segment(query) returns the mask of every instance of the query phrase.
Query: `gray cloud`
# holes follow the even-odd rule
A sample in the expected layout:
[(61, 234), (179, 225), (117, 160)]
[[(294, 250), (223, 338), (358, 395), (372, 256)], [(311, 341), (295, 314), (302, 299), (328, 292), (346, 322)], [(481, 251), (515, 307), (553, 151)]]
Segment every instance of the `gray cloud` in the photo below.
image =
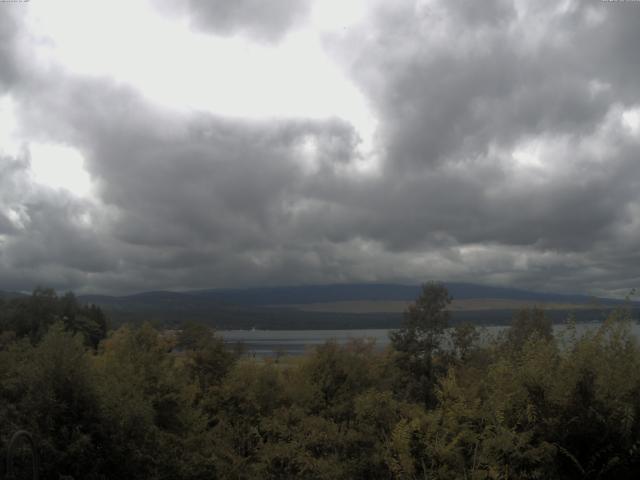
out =
[[(154, 107), (131, 90), (103, 80), (86, 80), (64, 77), (55, 82), (49, 81), (47, 91), (29, 93), (36, 96), (20, 113), (21, 120), (40, 140), (70, 143), (80, 148), (96, 185), (101, 205), (96, 205), (95, 220), (87, 228), (100, 237), (100, 242), (83, 232), (47, 226), (50, 240), (72, 248), (76, 268), (85, 273), (92, 267), (79, 264), (99, 257), (90, 247), (103, 244), (105, 260), (114, 270), (111, 275), (93, 275), (93, 284), (109, 290), (125, 288), (130, 285), (193, 285), (266, 283), (283, 283), (295, 272), (310, 258), (315, 269), (321, 258), (308, 252), (324, 240), (297, 237), (299, 205), (307, 202), (306, 188), (310, 178), (336, 178), (336, 169), (350, 164), (357, 137), (351, 126), (339, 120), (240, 121), (199, 114), (182, 117)], [(33, 263), (53, 261), (39, 257), (35, 244), (44, 244), (46, 240), (27, 231), (31, 237), (19, 252), (7, 250), (16, 267), (22, 267), (18, 259), (30, 258)], [(317, 146), (312, 158), (306, 158), (305, 146), (311, 139)], [(327, 280), (331, 277), (308, 272), (309, 277)], [(78, 248), (77, 242), (87, 242), (87, 248)]]
[[(605, 69), (602, 61), (611, 62), (611, 51), (595, 45), (603, 36), (610, 47), (620, 47), (632, 39), (626, 26), (618, 32), (619, 13), (602, 6), (577, 7), (563, 14), (553, 14), (558, 7), (556, 3), (545, 3), (544, 8), (518, 19), (513, 8), (498, 0), (467, 9), (456, 2), (435, 2), (431, 8), (417, 9), (412, 2), (398, 2), (398, 6), (386, 6), (375, 18), (374, 27), (369, 24), (330, 44), (338, 56), (345, 50), (353, 67), (353, 74), (368, 91), (384, 123), (383, 130), (388, 142), (390, 164), (394, 170), (400, 165), (428, 164), (481, 154), (493, 143), (512, 145), (524, 136), (552, 133), (590, 133), (627, 86), (632, 75), (622, 75), (627, 83), (620, 83), (619, 68), (627, 70), (630, 58), (614, 58), (617, 64)], [(605, 15), (601, 23), (591, 26), (588, 13)], [(597, 81), (611, 88), (596, 89)], [(352, 50), (360, 52), (354, 58)]]
[[(379, 174), (358, 174), (349, 169), (359, 160), (357, 131), (338, 119), (239, 120), (199, 113), (179, 114), (153, 105), (137, 92), (108, 79), (85, 78), (51, 70), (39, 77), (29, 69), (29, 82), (13, 82), (21, 125), (36, 139), (74, 144), (83, 154), (96, 188), (95, 198), (84, 199), (33, 184), (27, 176), (28, 157), (0, 159), (0, 288), (26, 288), (35, 283), (97, 291), (350, 281), (416, 281), (439, 278), (572, 291), (614, 292), (637, 283), (640, 263), (636, 240), (640, 237), (639, 133), (623, 123), (622, 112), (639, 106), (637, 26), (640, 9), (628, 4), (575, 2), (562, 12), (554, 1), (533, 5), (498, 0), (485, 2), (434, 2), (427, 8), (418, 8), (410, 1), (386, 3), (360, 27), (326, 37), (326, 47), (364, 91), (378, 116), (382, 164)], [(266, 17), (257, 14), (262, 4), (243, 2), (214, 11), (198, 3), (198, 19), (219, 33), (244, 33), (273, 41), (300, 17), (302, 10), (274, 8)]]
[(299, 21), (303, 20), (308, 13), (311, 3), (307, 0), (279, 0), (267, 2), (259, 0), (237, 0), (233, 1), (217, 0), (183, 0), (178, 2), (161, 0), (155, 0), (156, 5), (163, 11), (173, 14), (180, 13), (188, 17), (191, 25), (196, 29), (221, 35), (244, 34), (262, 40), (270, 42), (277, 41)]
[(20, 17), (18, 9), (20, 5), (11, 5), (3, 6), (3, 10), (0, 16), (0, 94), (14, 83), (18, 75), (18, 54), (17, 50), (18, 44), (17, 37), (20, 30), (19, 25), (20, 21)]
[[(377, 107), (387, 151), (385, 166), (385, 193), (376, 210), (385, 221), (370, 223), (372, 235), (394, 250), (431, 249), (440, 242), (464, 245), (494, 245), (526, 247), (532, 254), (547, 252), (564, 255), (589, 252), (584, 261), (602, 266), (600, 254), (609, 258), (600, 278), (615, 269), (621, 283), (636, 281), (631, 267), (623, 276), (631, 252), (612, 248), (638, 235), (637, 228), (619, 229), (619, 224), (636, 225), (638, 212), (628, 213), (638, 201), (637, 136), (627, 133), (619, 118), (622, 109), (637, 106), (638, 88), (631, 82), (639, 55), (626, 44), (634, 41), (640, 9), (603, 3), (574, 2), (563, 12), (552, 1), (531, 7), (495, 1), (467, 9), (455, 2), (436, 2), (421, 10), (409, 1), (385, 6), (361, 29), (327, 39), (327, 47), (351, 67), (354, 76)], [(565, 145), (547, 153), (540, 168), (518, 165), (511, 152), (535, 143)]]
[(92, 202), (78, 199), (67, 192), (33, 184), (29, 171), (29, 157), (23, 153), (20, 158), (0, 157), (0, 225), (6, 228), (0, 228), (0, 269), (4, 273), (0, 277), (0, 288), (29, 289), (36, 285), (48, 282), (58, 287), (73, 278), (73, 285), (81, 284), (81, 278), (113, 268), (112, 258), (104, 247), (100, 232), (91, 227), (90, 222), (101, 215)]

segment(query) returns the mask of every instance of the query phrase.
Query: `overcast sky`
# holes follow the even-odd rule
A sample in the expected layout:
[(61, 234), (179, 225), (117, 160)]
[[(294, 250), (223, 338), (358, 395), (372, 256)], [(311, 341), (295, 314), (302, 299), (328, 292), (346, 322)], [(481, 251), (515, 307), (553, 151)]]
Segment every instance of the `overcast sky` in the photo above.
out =
[(0, 3), (0, 290), (31, 290), (36, 284), (85, 292), (121, 293), (147, 290), (374, 281), (415, 283), (434, 278), (544, 290), (619, 295), (640, 284), (640, 2), (494, 0), (390, 1), (362, 0), (33, 0)]

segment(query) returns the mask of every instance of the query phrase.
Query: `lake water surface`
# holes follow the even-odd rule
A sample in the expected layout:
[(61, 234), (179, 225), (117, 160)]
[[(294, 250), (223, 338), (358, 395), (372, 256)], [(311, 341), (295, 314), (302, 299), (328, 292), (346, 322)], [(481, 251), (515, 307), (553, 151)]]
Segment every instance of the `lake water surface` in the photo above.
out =
[[(345, 344), (352, 339), (374, 339), (376, 348), (383, 349), (389, 344), (389, 333), (393, 330), (387, 329), (357, 329), (353, 330), (226, 330), (218, 331), (226, 343), (233, 344), (241, 341), (249, 354), (258, 357), (267, 357), (279, 354), (288, 355), (301, 355), (330, 340), (334, 340), (340, 344)], [(502, 326), (491, 326), (489, 327), (481, 327), (481, 338), (486, 341), (508, 327)], [(577, 325), (576, 329), (578, 334), (597, 328), (601, 323), (584, 323)], [(632, 325), (632, 332), (640, 339), (640, 326), (637, 322)], [(566, 327), (562, 325), (554, 325), (554, 331), (559, 334)]]

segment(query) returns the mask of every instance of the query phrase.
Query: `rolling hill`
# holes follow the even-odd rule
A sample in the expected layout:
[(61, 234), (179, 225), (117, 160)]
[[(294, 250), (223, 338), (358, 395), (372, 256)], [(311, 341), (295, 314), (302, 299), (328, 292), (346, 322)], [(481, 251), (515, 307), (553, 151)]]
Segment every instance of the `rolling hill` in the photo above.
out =
[[(335, 284), (329, 285), (295, 286), (198, 290), (177, 292), (167, 291), (152, 291), (123, 296), (85, 295), (79, 297), (81, 301), (100, 305), (116, 323), (148, 320), (167, 325), (178, 325), (187, 320), (203, 322), (219, 328), (309, 329), (330, 328), (392, 328), (400, 325), (402, 310), (419, 295), (420, 287), (416, 285), (382, 284)], [(556, 322), (566, 318), (569, 312), (574, 312), (578, 321), (600, 319), (609, 310), (623, 304), (622, 300), (595, 298), (584, 295), (568, 295), (462, 283), (446, 283), (454, 299), (451, 309), (454, 321), (469, 321), (485, 324), (507, 324), (517, 310), (535, 305), (545, 309)]]

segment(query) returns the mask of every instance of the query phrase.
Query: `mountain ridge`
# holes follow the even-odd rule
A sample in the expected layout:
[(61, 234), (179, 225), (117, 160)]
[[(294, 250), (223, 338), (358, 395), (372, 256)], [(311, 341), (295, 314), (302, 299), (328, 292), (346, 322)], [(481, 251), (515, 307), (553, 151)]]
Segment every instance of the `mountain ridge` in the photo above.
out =
[[(253, 287), (231, 289), (227, 288), (177, 291), (163, 290), (142, 292), (124, 295), (79, 295), (80, 300), (103, 302), (113, 298), (136, 302), (186, 300), (199, 303), (205, 300), (215, 302), (221, 305), (248, 305), (252, 306), (287, 305), (328, 302), (368, 300), (399, 300), (412, 301), (419, 295), (420, 285), (385, 283), (350, 283), (346, 284), (325, 284), (297, 286)], [(534, 291), (505, 287), (488, 286), (461, 282), (445, 282), (453, 299), (478, 299), (482, 298), (522, 300), (587, 304), (591, 303), (622, 304), (625, 300), (590, 296), (579, 294), (566, 294)]]
[[(99, 305), (107, 314), (114, 325), (149, 321), (160, 326), (178, 328), (186, 321), (194, 321), (210, 325), (218, 329), (241, 329), (250, 328), (295, 330), (314, 329), (369, 328), (396, 328), (401, 324), (404, 307), (416, 299), (420, 292), (420, 285), (382, 283), (339, 284), (174, 291), (149, 291), (119, 296), (90, 294), (78, 295), (79, 302)], [(509, 324), (515, 311), (536, 305), (540, 306), (554, 322), (563, 322), (571, 313), (579, 321), (600, 321), (611, 309), (627, 304), (626, 300), (590, 297), (586, 295), (537, 292), (505, 287), (495, 287), (467, 283), (445, 282), (454, 300), (450, 310), (453, 323), (465, 321), (484, 325)], [(640, 312), (640, 302), (629, 304), (635, 312)]]

